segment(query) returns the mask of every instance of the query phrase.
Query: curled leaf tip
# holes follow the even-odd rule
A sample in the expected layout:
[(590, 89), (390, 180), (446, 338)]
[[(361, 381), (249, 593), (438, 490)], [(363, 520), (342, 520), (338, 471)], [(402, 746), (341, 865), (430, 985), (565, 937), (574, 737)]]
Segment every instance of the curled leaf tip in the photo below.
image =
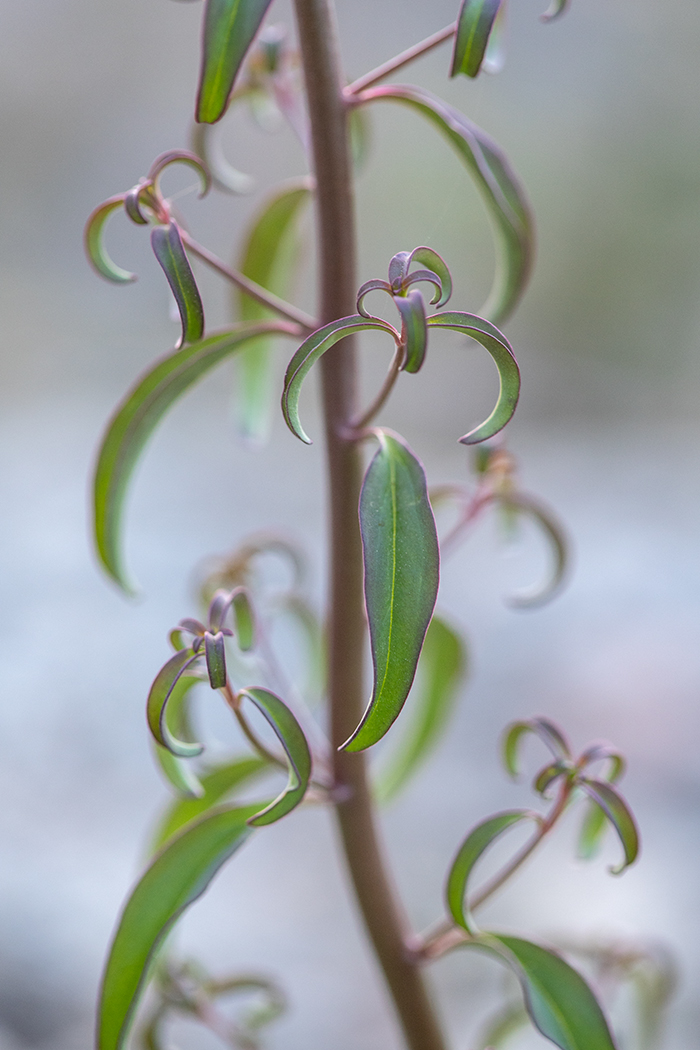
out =
[(126, 194), (121, 194), (110, 198), (97, 207), (91, 214), (86, 224), (84, 239), (87, 257), (93, 267), (101, 276), (115, 283), (131, 283), (137, 279), (136, 274), (126, 270), (114, 263), (108, 254), (103, 243), (104, 228), (111, 214), (116, 210), (124, 206)]
[(275, 822), (298, 806), (304, 798), (311, 775), (312, 762), (311, 755), (305, 736), (295, 717), (283, 701), (273, 693), (264, 688), (252, 687), (241, 690), (240, 697), (246, 697), (255, 705), (274, 731), (284, 750), (289, 766), (289, 777), (287, 785), (281, 794), (263, 809), (249, 818), (248, 823), (253, 826), (260, 826)]
[(199, 195), (200, 199), (208, 193), (212, 184), (212, 176), (206, 164), (196, 153), (185, 150), (171, 150), (159, 155), (153, 163), (148, 173), (147, 180), (153, 184), (157, 194), (161, 193), (159, 182), (161, 174), (169, 166), (176, 163), (184, 164), (194, 169), (200, 177), (201, 186)]

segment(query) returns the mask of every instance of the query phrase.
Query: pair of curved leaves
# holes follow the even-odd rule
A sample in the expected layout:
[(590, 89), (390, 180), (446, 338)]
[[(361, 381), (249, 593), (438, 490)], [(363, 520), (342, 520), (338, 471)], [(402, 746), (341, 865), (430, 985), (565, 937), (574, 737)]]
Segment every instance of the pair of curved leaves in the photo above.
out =
[(230, 331), (200, 340), (162, 358), (140, 378), (117, 409), (109, 424), (99, 452), (94, 481), (95, 536), (98, 555), (108, 574), (127, 592), (133, 592), (126, 575), (121, 552), (121, 529), (123, 506), (130, 479), (141, 452), (151, 434), (166, 412), (179, 397), (212, 368), (255, 339), (274, 333), (296, 335), (295, 327), (279, 322), (268, 321), (242, 325)]
[(236, 77), (244, 58), (258, 31), (272, 0), (206, 0), (202, 45), (202, 55), (195, 118), (199, 123), (214, 123), (222, 117), (226, 110)]
[(439, 584), (439, 551), (435, 522), (429, 501), (423, 467), (400, 437), (383, 430), (376, 430), (379, 447), (366, 473), (361, 493), (359, 511), (364, 563), (364, 585), (374, 676), (372, 697), (358, 728), (343, 746), (347, 751), (360, 751), (377, 742), (388, 730), (398, 716), (411, 688), (425, 635), (432, 616)]
[(503, 322), (513, 311), (525, 287), (531, 270), (534, 242), (534, 233), (530, 209), (523, 190), (503, 153), (494, 141), (456, 109), (422, 87), (388, 85), (371, 88), (358, 97), (361, 104), (381, 100), (394, 101), (408, 106), (433, 123), (454, 148), (471, 173), (483, 197), (497, 236), (497, 264), (493, 285), (488, 299), (478, 312), (498, 323)]

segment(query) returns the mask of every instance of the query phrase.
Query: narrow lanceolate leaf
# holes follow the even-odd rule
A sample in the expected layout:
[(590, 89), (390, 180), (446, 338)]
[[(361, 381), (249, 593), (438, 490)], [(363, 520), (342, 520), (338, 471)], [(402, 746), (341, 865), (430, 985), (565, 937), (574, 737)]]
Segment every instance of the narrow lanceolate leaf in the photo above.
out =
[(201, 123), (213, 123), (220, 119), (226, 110), (235, 79), (244, 58), (262, 22), (271, 0), (207, 0), (204, 18), (201, 67), (196, 112), (196, 120)]
[(285, 420), (291, 431), (305, 443), (312, 444), (311, 440), (303, 429), (299, 418), (298, 405), (301, 388), (304, 379), (315, 362), (328, 350), (342, 339), (365, 330), (377, 329), (387, 332), (398, 342), (398, 335), (391, 325), (377, 318), (366, 318), (358, 314), (334, 321), (313, 332), (300, 346), (289, 363), (285, 376), (282, 409)]
[(289, 764), (289, 781), (283, 792), (266, 807), (250, 818), (249, 823), (257, 826), (273, 823), (291, 811), (303, 800), (311, 774), (311, 756), (306, 739), (297, 721), (285, 704), (274, 694), (263, 688), (249, 688), (242, 691), (240, 695), (249, 698), (263, 715), (271, 726), (283, 747)]
[(375, 790), (378, 798), (386, 802), (399, 791), (424, 761), (440, 740), (452, 712), (458, 689), (466, 671), (466, 654), (463, 642), (450, 626), (436, 615), (430, 622), (418, 665), (417, 680), (413, 688), (416, 698), (409, 703), (414, 710), (412, 720), (404, 737), (386, 769), (382, 771)]
[(469, 912), (468, 903), (465, 899), (470, 876), (475, 864), (496, 838), (509, 828), (526, 819), (534, 819), (533, 813), (526, 810), (515, 810), (501, 813), (482, 822), (472, 830), (462, 844), (454, 860), (449, 873), (446, 886), (446, 900), (449, 912), (456, 923), (472, 934), (476, 932)]
[[(199, 779), (193, 771), (190, 762), (175, 755), (171, 751), (154, 741), (154, 754), (163, 774), (178, 794), (186, 798), (198, 798), (203, 795), (204, 789)], [(189, 712), (190, 690), (200, 679), (191, 675), (181, 675), (176, 682), (168, 701), (165, 716), (167, 725), (171, 735), (184, 741), (190, 741), (194, 739), (190, 723)]]
[(117, 283), (128, 283), (136, 280), (136, 275), (120, 267), (112, 261), (103, 245), (103, 236), (105, 224), (112, 213), (124, 205), (124, 194), (109, 199), (95, 209), (90, 216), (85, 226), (85, 249), (89, 260), (97, 272), (107, 279)]
[(461, 73), (473, 78), (477, 76), (481, 68), (492, 29), (503, 0), (464, 0), (458, 18), (450, 76), (453, 77)]
[(235, 625), (236, 640), (240, 649), (245, 652), (251, 650), (255, 644), (255, 618), (251, 603), (249, 593), (243, 589), (234, 593), (232, 603)]
[(581, 778), (577, 783), (605, 814), (619, 836), (624, 852), (624, 860), (615, 868), (610, 869), (615, 874), (619, 874), (636, 860), (639, 850), (639, 837), (634, 818), (626, 804), (617, 791), (609, 784), (602, 781), (585, 778)]
[(242, 325), (234, 330), (207, 338), (161, 358), (135, 385), (118, 408), (109, 425), (99, 453), (94, 482), (95, 533), (98, 555), (108, 574), (127, 592), (131, 590), (124, 572), (121, 553), (121, 523), (124, 500), (133, 470), (145, 444), (164, 414), (178, 398), (208, 371), (252, 340), (274, 331), (290, 333), (288, 326), (274, 322), (262, 322), (257, 324)]
[(427, 344), (427, 329), (424, 300), (420, 291), (412, 288), (405, 296), (399, 295), (393, 297), (402, 319), (402, 338), (405, 348), (404, 370), (410, 373), (417, 373), (423, 365)]
[[(296, 229), (299, 216), (312, 191), (312, 181), (307, 178), (287, 185), (266, 203), (254, 222), (246, 240), (238, 264), (238, 270), (262, 287), (284, 298), (288, 297), (294, 280), (299, 252), (299, 242)], [(243, 351), (237, 360), (238, 386), (237, 396), (238, 416), (243, 436), (254, 441), (263, 440), (268, 430), (274, 391), (271, 368), (271, 356), (274, 346), (274, 339), (259, 340), (255, 346)], [(254, 321), (274, 316), (267, 308), (243, 293), (236, 292), (238, 314), (243, 321)]]
[(126, 1043), (130, 1026), (147, 982), (151, 966), (170, 929), (189, 905), (202, 895), (222, 865), (252, 833), (247, 821), (255, 811), (255, 806), (215, 811), (185, 830), (158, 855), (134, 889), (122, 913), (111, 947), (103, 977), (98, 1015), (97, 1050), (122, 1050)]
[(606, 814), (597, 803), (591, 801), (586, 805), (585, 813), (579, 834), (578, 845), (578, 854), (581, 859), (589, 860), (594, 858), (600, 850), (604, 834), (608, 826), (608, 822)]
[(528, 1013), (535, 1027), (548, 1039), (563, 1050), (615, 1050), (615, 1045), (605, 1017), (593, 993), (580, 974), (555, 953), (520, 938), (490, 934), (487, 941), (511, 967), (520, 979)]
[(456, 109), (424, 89), (414, 86), (390, 86), (372, 87), (360, 97), (365, 102), (384, 99), (408, 105), (434, 124), (455, 149), (468, 169), (483, 197), (496, 234), (497, 244), (497, 265), (493, 285), (487, 301), (478, 312), (496, 322), (502, 322), (512, 313), (527, 283), (532, 263), (534, 234), (529, 206), (522, 188), (503, 153), (494, 141)]
[(399, 714), (411, 688), (426, 632), (432, 616), (439, 584), (439, 552), (435, 522), (428, 498), (424, 468), (401, 438), (378, 429), (379, 448), (366, 473), (360, 499), (360, 518), (364, 563), (364, 583), (374, 675), (372, 698), (360, 724), (343, 748), (359, 752), (377, 742), (388, 730)]
[(167, 809), (158, 826), (153, 841), (153, 852), (157, 851), (186, 825), (202, 816), (210, 809), (244, 787), (252, 780), (271, 768), (269, 764), (257, 757), (246, 757), (212, 768), (200, 778), (202, 793), (199, 797), (178, 799)]
[(498, 400), (491, 414), (483, 423), (460, 438), (460, 442), (470, 445), (486, 440), (500, 431), (510, 420), (515, 412), (520, 392), (520, 372), (511, 347), (505, 336), (493, 325), (484, 319), (470, 314), (458, 312), (447, 312), (427, 318), (428, 328), (441, 328), (461, 332), (478, 342), (488, 351), (497, 367), (500, 383)]
[(171, 730), (167, 716), (168, 703), (179, 680), (189, 666), (199, 659), (199, 655), (191, 649), (184, 649), (175, 653), (160, 670), (151, 687), (147, 703), (147, 718), (150, 730), (156, 742), (174, 755), (182, 757), (194, 757), (202, 752), (204, 745), (178, 739)]
[(195, 342), (202, 337), (204, 330), (204, 314), (201, 298), (182, 241), (178, 227), (174, 221), (167, 226), (155, 226), (151, 234), (151, 241), (154, 253), (166, 276), (179, 310), (182, 326), (182, 334), (176, 349), (186, 343)]
[(503, 736), (503, 761), (507, 772), (513, 777), (517, 777), (519, 772), (518, 760), (520, 743), (523, 736), (529, 733), (536, 735), (545, 744), (556, 759), (571, 759), (571, 748), (563, 734), (554, 723), (544, 718), (534, 718), (529, 720), (516, 722), (509, 726)]
[(223, 632), (219, 631), (214, 634), (208, 631), (204, 635), (206, 661), (211, 689), (220, 689), (225, 687), (227, 678), (225, 654), (225, 644)]

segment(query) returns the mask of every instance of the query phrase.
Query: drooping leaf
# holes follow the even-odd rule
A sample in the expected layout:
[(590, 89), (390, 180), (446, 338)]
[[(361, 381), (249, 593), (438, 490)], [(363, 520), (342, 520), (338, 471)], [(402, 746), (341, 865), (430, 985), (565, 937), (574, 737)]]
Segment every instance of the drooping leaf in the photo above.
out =
[(428, 328), (441, 328), (461, 332), (478, 342), (489, 352), (497, 367), (499, 376), (499, 394), (497, 402), (491, 414), (483, 423), (460, 438), (460, 442), (470, 445), (486, 440), (500, 431), (512, 418), (518, 401), (520, 389), (520, 372), (511, 347), (505, 336), (494, 326), (484, 319), (470, 314), (458, 312), (448, 312), (430, 316), (427, 320)]
[(235, 634), (239, 648), (243, 651), (250, 651), (255, 645), (255, 618), (248, 591), (243, 588), (234, 592), (232, 604), (236, 628)]
[[(313, 190), (313, 181), (307, 178), (288, 183), (267, 202), (255, 219), (244, 243), (238, 267), (241, 272), (262, 287), (282, 297), (287, 297), (295, 275), (299, 246), (296, 228), (299, 216)], [(237, 412), (242, 435), (253, 441), (263, 440), (267, 433), (274, 394), (271, 369), (271, 356), (274, 346), (274, 339), (261, 340), (253, 347), (243, 350), (237, 361), (239, 384), (237, 395)], [(252, 321), (274, 316), (271, 311), (244, 293), (236, 292), (237, 309), (241, 320)]]
[(473, 78), (477, 76), (480, 71), (495, 20), (503, 0), (464, 0), (458, 18), (450, 76), (453, 77), (461, 73)]
[(175, 800), (169, 807), (161, 819), (153, 839), (153, 852), (157, 851), (186, 825), (202, 816), (205, 812), (224, 800), (238, 789), (244, 787), (252, 780), (271, 768), (263, 759), (256, 757), (245, 757), (210, 769), (200, 779), (203, 794), (199, 797)]
[[(200, 798), (204, 792), (201, 782), (192, 770), (191, 763), (175, 755), (169, 750), (154, 741), (154, 755), (164, 775), (178, 794), (186, 798)], [(167, 704), (165, 716), (169, 731), (172, 736), (181, 740), (190, 741), (194, 739), (189, 717), (190, 690), (200, 679), (191, 675), (181, 675), (176, 682)]]
[(258, 807), (230, 808), (211, 813), (186, 829), (158, 854), (129, 897), (119, 921), (103, 975), (98, 1015), (97, 1050), (123, 1050), (131, 1023), (147, 982), (151, 966), (170, 929), (188, 906), (202, 894), (223, 864), (252, 833), (247, 821)]
[(563, 13), (568, 9), (570, 0), (552, 0), (548, 8), (540, 17), (542, 22), (549, 22)]
[(196, 111), (196, 120), (201, 123), (213, 123), (219, 120), (226, 110), (237, 73), (272, 0), (206, 0), (202, 48), (202, 57)]
[(191, 138), (194, 152), (202, 158), (211, 174), (213, 183), (222, 191), (238, 195), (246, 195), (252, 193), (255, 188), (255, 180), (248, 174), (240, 171), (231, 165), (224, 152), (220, 135), (221, 125), (200, 124), (194, 123)]
[(226, 685), (227, 677), (225, 653), (225, 642), (223, 632), (218, 631), (214, 634), (207, 630), (204, 636), (206, 663), (211, 689), (221, 689)]
[(528, 733), (533, 733), (546, 745), (556, 759), (571, 759), (571, 748), (563, 733), (550, 720), (543, 718), (534, 718), (529, 720), (515, 722), (508, 727), (503, 738), (503, 760), (506, 771), (514, 778), (519, 775), (518, 760), (519, 745), (522, 737)]
[(605, 1017), (593, 993), (580, 974), (555, 953), (523, 939), (501, 935), (490, 934), (487, 941), (511, 967), (520, 979), (528, 1013), (535, 1027), (548, 1039), (563, 1050), (615, 1050), (615, 1045)]
[(620, 874), (636, 860), (639, 850), (639, 837), (634, 818), (626, 804), (617, 791), (609, 784), (602, 781), (585, 778), (580, 778), (577, 783), (601, 809), (605, 814), (619, 836), (624, 852), (624, 860), (615, 868), (609, 869), (615, 874)]
[(460, 847), (450, 869), (446, 885), (446, 903), (454, 922), (472, 934), (477, 933), (473, 926), (466, 897), (469, 878), (475, 864), (496, 838), (509, 828), (526, 819), (534, 819), (533, 812), (526, 810), (516, 810), (501, 813), (487, 819), (476, 826), (468, 835)]
[(172, 222), (167, 226), (155, 226), (151, 234), (151, 241), (154, 253), (165, 274), (177, 304), (182, 324), (182, 336), (175, 349), (186, 343), (191, 343), (201, 339), (204, 331), (204, 313), (201, 299), (190, 264), (185, 251), (177, 224)]
[(594, 858), (599, 852), (604, 834), (608, 825), (607, 816), (597, 803), (591, 801), (586, 805), (584, 817), (579, 834), (578, 845), (578, 854), (581, 859), (589, 860)]
[(196, 756), (202, 752), (204, 746), (195, 742), (180, 740), (173, 734), (168, 723), (167, 714), (168, 703), (179, 680), (191, 664), (199, 659), (199, 655), (190, 648), (177, 651), (159, 671), (150, 689), (147, 704), (147, 718), (150, 730), (156, 742), (174, 755), (185, 758)]
[(530, 608), (544, 604), (558, 592), (564, 580), (568, 563), (568, 544), (562, 527), (549, 509), (533, 498), (522, 493), (514, 492), (501, 499), (501, 504), (508, 512), (513, 510), (517, 513), (523, 513), (530, 517), (538, 524), (548, 541), (552, 554), (552, 569), (545, 583), (510, 597), (507, 603), (516, 608)]
[(393, 297), (402, 319), (402, 339), (405, 345), (405, 357), (404, 370), (410, 373), (418, 373), (424, 361), (427, 344), (427, 329), (424, 300), (420, 290), (412, 289), (404, 296), (397, 295)]
[(283, 747), (289, 763), (289, 781), (283, 792), (266, 807), (251, 817), (249, 822), (256, 826), (273, 823), (290, 812), (303, 800), (311, 774), (311, 756), (306, 739), (296, 719), (288, 708), (274, 693), (262, 688), (248, 688), (241, 691), (241, 695), (249, 698), (263, 715), (274, 731)]
[(471, 173), (482, 195), (495, 230), (497, 242), (497, 265), (493, 285), (487, 301), (478, 312), (496, 322), (503, 322), (513, 311), (526, 285), (531, 268), (534, 238), (531, 214), (523, 189), (500, 148), (481, 130), (456, 109), (423, 88), (412, 86), (379, 85), (363, 93), (359, 100), (366, 102), (383, 99), (408, 105), (434, 124), (453, 146)]
[(286, 371), (282, 401), (283, 415), (291, 431), (308, 445), (312, 443), (301, 426), (298, 410), (298, 402), (303, 381), (313, 365), (322, 355), (339, 341), (353, 334), (372, 329), (382, 330), (390, 334), (398, 342), (398, 335), (391, 325), (377, 318), (365, 318), (358, 314), (336, 320), (316, 330), (301, 345), (292, 358)]
[(569, 764), (562, 760), (558, 760), (542, 769), (536, 776), (533, 782), (533, 788), (537, 793), (546, 798), (548, 789), (555, 781), (571, 772), (571, 768)]
[(463, 642), (454, 630), (436, 615), (430, 622), (418, 664), (417, 681), (413, 688), (416, 693), (415, 702), (411, 701), (414, 712), (407, 731), (385, 769), (381, 771), (375, 791), (380, 801), (386, 802), (398, 792), (425, 760), (438, 742), (446, 727), (452, 711), (458, 688), (466, 669), (466, 654)]
[(94, 210), (88, 219), (85, 229), (85, 249), (89, 260), (97, 272), (107, 279), (116, 283), (129, 283), (137, 279), (135, 274), (120, 267), (112, 261), (103, 245), (103, 238), (104, 228), (109, 217), (113, 212), (124, 205), (124, 194), (108, 199)]
[(365, 598), (368, 618), (374, 677), (372, 697), (359, 726), (343, 747), (350, 751), (360, 751), (377, 742), (388, 730), (399, 714), (410, 691), (426, 632), (432, 616), (439, 584), (439, 552), (435, 522), (428, 498), (424, 468), (401, 438), (386, 431), (376, 430), (379, 447), (366, 473), (360, 499), (360, 525), (363, 545)]
[(161, 194), (160, 185), (160, 179), (165, 169), (174, 164), (182, 164), (193, 169), (200, 178), (200, 200), (208, 193), (212, 185), (212, 177), (209, 169), (197, 153), (182, 149), (167, 151), (159, 155), (152, 164), (147, 176), (148, 181), (152, 182), (154, 190), (157, 196)]
[(124, 499), (131, 475), (141, 452), (152, 432), (171, 405), (203, 375), (248, 342), (272, 331), (292, 333), (280, 322), (262, 322), (241, 326), (229, 332), (212, 336), (163, 357), (141, 378), (127, 395), (110, 422), (99, 453), (94, 482), (95, 532), (98, 555), (108, 574), (128, 593), (131, 589), (126, 579), (121, 556), (121, 522)]

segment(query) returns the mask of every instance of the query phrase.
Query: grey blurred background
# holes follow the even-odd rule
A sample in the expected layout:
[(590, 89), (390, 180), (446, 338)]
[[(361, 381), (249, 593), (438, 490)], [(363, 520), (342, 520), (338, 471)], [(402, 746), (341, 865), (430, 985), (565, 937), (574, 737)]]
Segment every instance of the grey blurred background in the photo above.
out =
[[(402, 74), (449, 98), (502, 144), (529, 191), (538, 224), (538, 262), (528, 294), (508, 329), (524, 373), (522, 402), (509, 436), (525, 488), (551, 503), (566, 523), (575, 549), (574, 570), (565, 593), (543, 610), (519, 614), (504, 606), (503, 594), (547, 571), (537, 534), (506, 550), (491, 519), (445, 567), (440, 603), (471, 641), (472, 675), (448, 741), (384, 820), (394, 868), (414, 923), (422, 927), (439, 915), (444, 870), (469, 825), (499, 807), (530, 805), (528, 786), (507, 783), (496, 759), (499, 735), (508, 720), (543, 713), (562, 723), (579, 747), (598, 737), (613, 740), (630, 758), (625, 790), (643, 830), (643, 859), (620, 880), (606, 873), (617, 855), (614, 841), (592, 865), (574, 860), (575, 818), (488, 911), (488, 922), (533, 937), (579, 936), (668, 946), (682, 974), (664, 1045), (682, 1050), (699, 1046), (698, 862), (700, 623), (699, 494), (700, 289), (700, 6), (693, 0), (572, 0), (570, 14), (546, 27), (539, 22), (542, 0), (511, 0), (506, 68), (499, 76), (447, 82), (448, 46)], [(201, 5), (154, 0), (5, 0), (0, 5), (0, 192), (1, 604), (5, 655), (0, 713), (0, 1047), (5, 1050), (58, 1050), (90, 1046), (93, 1004), (106, 944), (166, 792), (151, 761), (142, 712), (148, 685), (167, 653), (166, 630), (194, 610), (191, 571), (206, 555), (227, 550), (253, 530), (272, 525), (303, 541), (312, 559), (315, 594), (323, 590), (321, 448), (303, 448), (276, 419), (270, 447), (252, 453), (236, 441), (225, 367), (179, 404), (156, 435), (136, 479), (127, 517), (127, 549), (144, 598), (129, 604), (103, 579), (92, 555), (88, 519), (88, 477), (105, 420), (137, 373), (176, 339), (165, 287), (142, 230), (115, 217), (107, 235), (113, 257), (142, 276), (133, 287), (110, 287), (91, 272), (81, 253), (83, 220), (99, 201), (134, 184), (161, 150), (187, 146), (196, 80)], [(217, 971), (256, 969), (276, 976), (288, 990), (292, 1010), (269, 1032), (271, 1050), (398, 1048), (397, 1036), (334, 854), (331, 820), (310, 810), (259, 834), (182, 924), (180, 945)], [(451, 152), (407, 111), (373, 108), (373, 156), (357, 187), (362, 234), (360, 280), (382, 275), (393, 252), (428, 242), (454, 267), (456, 308), (476, 309), (490, 281), (493, 249), (480, 202)], [(405, 378), (384, 420), (403, 432), (437, 481), (466, 478), (468, 461), (456, 439), (490, 407), (496, 382), (485, 354), (436, 345), (420, 379)], [(357, 75), (454, 19), (458, 0), (339, 0), (347, 74)], [(493, 965), (463, 954), (438, 965), (433, 978), (457, 1048), (467, 1049), (500, 984)], [(243, 116), (231, 118), (226, 149), (265, 188), (305, 167), (292, 135), (265, 136)], [(256, 201), (212, 196), (181, 198), (194, 235), (227, 258)], [(226, 322), (228, 292), (202, 273), (209, 323)], [(175, 1034), (180, 1046), (207, 1048), (214, 1040), (185, 1026)], [(292, 25), (289, 7), (280, 2), (271, 18)], [(310, 397), (306, 408), (310, 432), (320, 433)], [(385, 361), (372, 350), (368, 383)]]

